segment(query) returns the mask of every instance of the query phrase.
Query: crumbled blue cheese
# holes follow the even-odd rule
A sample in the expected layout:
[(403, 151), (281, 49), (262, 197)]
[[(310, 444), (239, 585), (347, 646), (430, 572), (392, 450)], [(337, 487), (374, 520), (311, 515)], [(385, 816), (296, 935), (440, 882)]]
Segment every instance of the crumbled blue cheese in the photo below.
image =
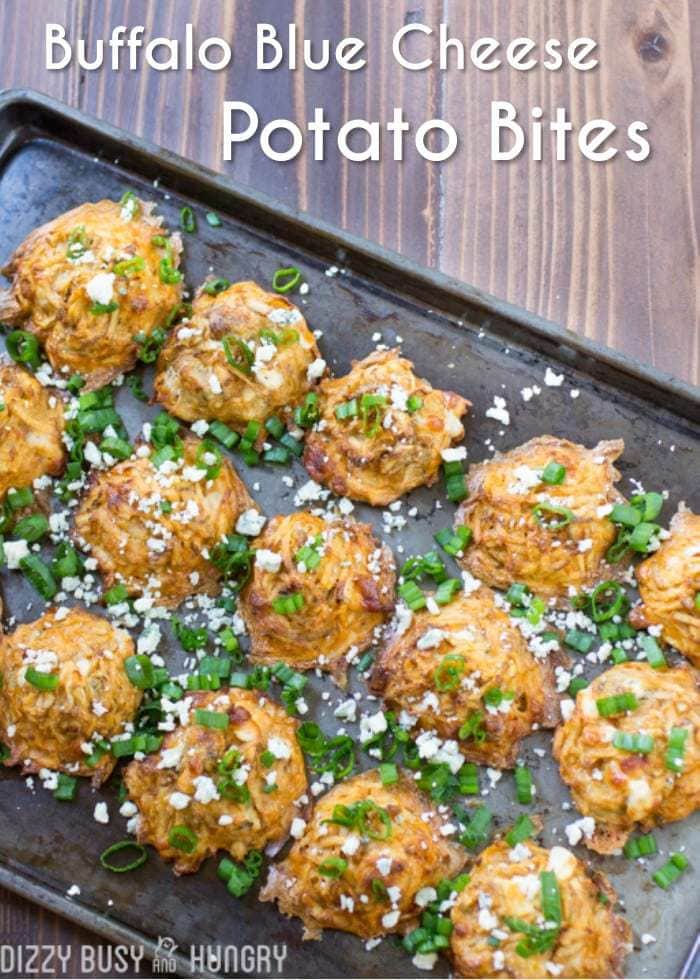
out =
[(236, 524), (236, 532), (244, 535), (253, 537), (258, 535), (262, 530), (266, 522), (266, 517), (253, 508), (243, 512), (239, 517)]
[(95, 275), (86, 285), (85, 289), (90, 299), (94, 302), (104, 305), (108, 305), (113, 300), (113, 289), (114, 281), (116, 277), (114, 273), (100, 272)]

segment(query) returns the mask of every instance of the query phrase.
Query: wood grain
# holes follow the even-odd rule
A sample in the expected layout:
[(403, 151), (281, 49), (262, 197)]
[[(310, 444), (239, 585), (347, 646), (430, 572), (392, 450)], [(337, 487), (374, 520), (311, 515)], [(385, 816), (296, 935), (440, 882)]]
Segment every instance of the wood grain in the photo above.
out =
[[(376, 241), (693, 382), (700, 381), (698, 234), (700, 166), (700, 25), (694, 0), (586, 0), (585, 4), (556, 0), (225, 0), (32, 0), (30, 17), (27, 0), (4, 0), (0, 8), (0, 84), (4, 87), (34, 87), (196, 160), (312, 214)], [(388, 120), (394, 106), (403, 106), (414, 126), (432, 116), (447, 118), (461, 133), (460, 152), (445, 164), (428, 164), (410, 150), (400, 165), (390, 160), (385, 146), (382, 162), (358, 164), (343, 160), (332, 145), (322, 164), (305, 154), (290, 164), (273, 164), (251, 145), (238, 150), (231, 165), (222, 163), (220, 105), (225, 98), (243, 99), (255, 105), (263, 122), (289, 116), (302, 124), (322, 104), (334, 126), (351, 117)], [(598, 40), (601, 67), (592, 73), (532, 71), (402, 72), (391, 58), (390, 37), (407, 20), (437, 25), (447, 21), (452, 34), (467, 41), (489, 34), (505, 42), (516, 36), (573, 38), (585, 34)], [(216, 34), (232, 41), (235, 61), (227, 72), (181, 71), (176, 75), (144, 70), (123, 73), (44, 70), (43, 31), (46, 20), (64, 23), (70, 36), (107, 37), (113, 25), (143, 23), (148, 33), (182, 36), (185, 22), (194, 22), (198, 38)], [(643, 165), (621, 159), (593, 165), (576, 153), (560, 164), (547, 152), (542, 163), (532, 163), (525, 154), (509, 164), (489, 161), (489, 105), (493, 98), (509, 99), (526, 115), (529, 106), (541, 105), (547, 120), (556, 106), (567, 106), (575, 123), (602, 116), (624, 127), (635, 118), (649, 122), (653, 154)], [(281, 31), (293, 20), (302, 34), (315, 40), (355, 34), (367, 40), (368, 67), (359, 72), (254, 71), (251, 47), (255, 22), (272, 22)], [(14, 942), (84, 941), (85, 933), (0, 892), (0, 934)]]

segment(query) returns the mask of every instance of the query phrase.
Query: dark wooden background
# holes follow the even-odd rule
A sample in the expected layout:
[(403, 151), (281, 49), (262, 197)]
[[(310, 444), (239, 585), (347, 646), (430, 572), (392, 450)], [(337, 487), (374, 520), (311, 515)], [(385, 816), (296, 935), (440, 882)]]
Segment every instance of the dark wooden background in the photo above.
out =
[[(700, 100), (696, 93), (700, 71), (700, 20), (695, 0), (269, 0), (2, 0), (0, 7), (0, 86), (36, 88), (319, 216), (695, 383), (700, 379), (697, 224), (700, 216)], [(263, 121), (288, 116), (303, 124), (321, 104), (333, 123), (356, 117), (386, 121), (397, 104), (416, 125), (433, 116), (448, 119), (461, 133), (460, 151), (445, 164), (429, 164), (409, 150), (403, 163), (354, 163), (344, 160), (331, 144), (324, 164), (305, 156), (286, 164), (272, 163), (252, 144), (239, 149), (232, 164), (222, 163), (221, 102), (228, 97), (253, 103)], [(593, 72), (495, 71), (410, 72), (399, 69), (391, 57), (391, 36), (408, 19), (437, 26), (442, 19), (468, 46), (475, 37), (491, 35), (506, 43), (516, 36), (571, 38), (586, 35), (598, 40), (601, 66)], [(489, 160), (489, 104), (494, 97), (511, 100), (526, 117), (531, 106), (542, 105), (546, 120), (556, 106), (567, 106), (575, 123), (604, 116), (622, 127), (637, 118), (649, 123), (653, 154), (643, 165), (620, 157), (607, 164), (591, 164), (574, 150), (566, 163), (531, 163), (525, 153), (515, 162), (495, 164)], [(219, 34), (234, 44), (234, 64), (225, 72), (113, 72), (45, 71), (44, 26), (46, 20), (64, 24), (70, 37), (107, 38), (113, 26), (143, 24), (148, 35), (183, 36), (185, 22), (193, 22), (198, 39)], [(254, 70), (254, 24), (267, 20), (283, 30), (292, 19), (304, 37), (336, 39), (352, 33), (368, 41), (368, 66), (358, 73)], [(0, 891), (0, 939), (4, 942), (78, 943), (90, 940), (81, 930)]]

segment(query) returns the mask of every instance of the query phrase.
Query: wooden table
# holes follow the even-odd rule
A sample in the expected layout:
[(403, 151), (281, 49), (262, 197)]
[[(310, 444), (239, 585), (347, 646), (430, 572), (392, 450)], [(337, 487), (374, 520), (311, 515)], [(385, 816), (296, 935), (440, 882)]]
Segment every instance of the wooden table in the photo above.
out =
[[(0, 7), (0, 85), (37, 88), (300, 208), (511, 301), (695, 383), (700, 379), (697, 222), (700, 217), (700, 100), (692, 98), (700, 73), (700, 28), (692, 0), (423, 0), (152, 0), (31, 0), (4, 0)], [(461, 133), (460, 151), (444, 164), (427, 163), (411, 150), (403, 162), (352, 163), (340, 157), (333, 143), (323, 164), (305, 155), (287, 164), (270, 162), (253, 143), (239, 148), (231, 164), (222, 163), (221, 102), (228, 97), (252, 103), (265, 123), (276, 116), (294, 118), (302, 125), (323, 104), (332, 123), (355, 117), (387, 121), (398, 105), (416, 125), (431, 117), (445, 118)], [(589, 36), (599, 41), (600, 67), (592, 72), (499, 69), (495, 71), (402, 71), (391, 58), (391, 37), (403, 24), (413, 20), (436, 26), (446, 19), (452, 35), (466, 40), (491, 35), (506, 43), (519, 35), (538, 39)], [(624, 127), (637, 118), (648, 123), (653, 151), (648, 161), (636, 165), (623, 157), (596, 165), (574, 152), (566, 162), (531, 162), (527, 153), (510, 163), (489, 160), (489, 109), (492, 99), (509, 99), (526, 118), (530, 106), (541, 105), (547, 121), (556, 106), (567, 106), (575, 123), (602, 116)], [(234, 64), (226, 71), (130, 72), (44, 70), (44, 21), (64, 24), (70, 37), (107, 38), (113, 25), (143, 23), (148, 35), (183, 36), (186, 21), (194, 22), (198, 38), (219, 34), (234, 44)], [(255, 71), (252, 63), (255, 22), (271, 22), (281, 31), (294, 19), (303, 37), (336, 39), (352, 33), (367, 40), (368, 67), (359, 72)], [(0, 894), (0, 935), (5, 942), (88, 942), (83, 932), (6, 894)]]

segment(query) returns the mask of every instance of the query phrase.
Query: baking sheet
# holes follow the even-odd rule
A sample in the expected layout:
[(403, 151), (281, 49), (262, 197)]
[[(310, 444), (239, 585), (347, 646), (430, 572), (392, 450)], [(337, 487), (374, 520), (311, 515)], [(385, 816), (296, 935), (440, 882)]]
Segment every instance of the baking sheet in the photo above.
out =
[[(424, 273), (403, 260), (272, 205), (262, 197), (237, 190), (203, 170), (39, 97), (19, 94), (0, 98), (0, 211), (4, 233), (0, 248), (0, 261), (37, 225), (84, 201), (120, 196), (127, 187), (155, 201), (171, 227), (177, 227), (180, 206), (192, 204), (200, 221), (197, 235), (184, 236), (186, 283), (195, 287), (211, 271), (233, 281), (250, 278), (266, 285), (279, 265), (298, 264), (311, 287), (307, 296), (295, 296), (311, 327), (323, 331), (319, 346), (337, 375), (381, 343), (398, 345), (434, 386), (455, 389), (474, 402), (466, 434), (470, 462), (490, 457), (492, 446), (505, 451), (544, 431), (591, 445), (601, 438), (623, 437), (627, 448), (619, 465), (625, 494), (639, 481), (648, 489), (668, 488), (672, 494), (662, 516), (668, 521), (679, 499), (698, 509), (699, 407), (697, 393), (525, 314), (435, 274)], [(16, 771), (0, 771), (0, 881), (118, 940), (123, 934), (143, 937), (151, 951), (160, 936), (170, 936), (178, 945), (178, 971), (202, 975), (201, 967), (189, 965), (190, 947), (287, 944), (286, 977), (421, 976), (391, 938), (368, 953), (355, 937), (329, 932), (321, 942), (301, 944), (301, 926), (256, 901), (255, 890), (243, 900), (233, 900), (215, 875), (216, 861), (210, 859), (199, 874), (179, 879), (154, 855), (136, 875), (116, 876), (101, 869), (96, 856), (125, 833), (112, 787), (95, 793), (82, 784), (76, 805), (61, 804), (39, 786), (32, 792)], [(664, 895), (650, 882), (649, 871), (620, 858), (595, 858), (624, 899), (637, 939), (627, 965), (628, 976), (678, 976), (700, 925), (695, 868)], [(438, 491), (422, 489), (405, 497), (402, 512), (415, 505), (420, 515), (401, 531), (385, 532), (382, 511), (356, 505), (356, 517), (370, 521), (400, 557), (429, 549), (433, 532), (451, 522), (452, 507)], [(528, 738), (523, 755), (534, 774), (547, 845), (565, 842), (563, 827), (577, 815), (561, 808), (569, 798), (552, 761), (548, 734)], [(289, 470), (296, 487), (283, 486), (279, 468), (248, 468), (234, 456), (238, 470), (267, 515), (294, 510), (294, 492), (309, 478), (299, 463)], [(8, 614), (26, 622), (41, 614), (43, 603), (16, 572), (0, 574)], [(700, 850), (700, 815), (655, 832), (661, 851), (686, 849), (693, 865)], [(341, 696), (330, 679), (311, 680), (310, 715), (329, 731), (338, 726), (331, 713)], [(496, 826), (509, 826), (520, 811), (509, 773), (484, 798), (496, 815)], [(132, 437), (157, 408), (144, 408), (124, 389), (116, 402)], [(496, 395), (506, 399), (511, 418), (508, 427), (485, 416)], [(161, 651), (176, 674), (185, 656), (169, 639)], [(96, 801), (107, 800), (111, 824), (99, 825), (91, 815)], [(547, 366), (566, 377), (561, 387), (543, 383)], [(203, 216), (211, 208), (222, 216), (223, 228), (209, 228)], [(527, 403), (520, 391), (535, 384), (542, 390)], [(63, 897), (73, 883), (82, 889), (76, 900)], [(638, 949), (644, 933), (652, 934), (657, 941)], [(433, 975), (447, 976), (447, 962), (440, 962)], [(353, 675), (351, 689), (365, 689)]]

